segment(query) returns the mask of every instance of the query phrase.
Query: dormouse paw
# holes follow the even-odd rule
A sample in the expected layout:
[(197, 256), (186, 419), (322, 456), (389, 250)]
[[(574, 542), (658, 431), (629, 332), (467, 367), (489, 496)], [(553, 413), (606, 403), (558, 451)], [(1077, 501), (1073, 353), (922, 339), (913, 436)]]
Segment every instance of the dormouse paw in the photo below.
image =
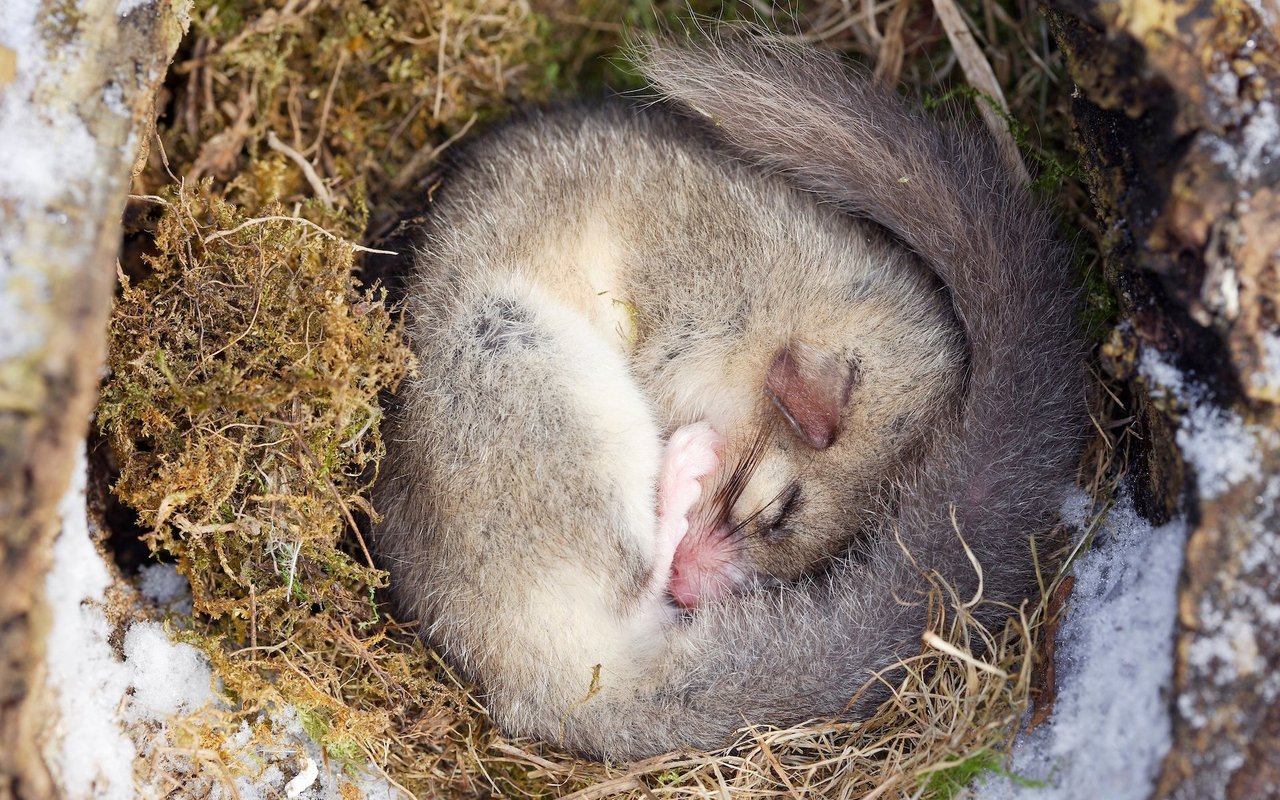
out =
[(724, 438), (707, 422), (696, 422), (677, 429), (672, 435), (666, 446), (658, 478), (657, 492), (658, 504), (658, 552), (660, 564), (668, 564), (675, 549), (689, 528), (688, 515), (702, 495), (700, 479), (713, 473), (719, 467)]

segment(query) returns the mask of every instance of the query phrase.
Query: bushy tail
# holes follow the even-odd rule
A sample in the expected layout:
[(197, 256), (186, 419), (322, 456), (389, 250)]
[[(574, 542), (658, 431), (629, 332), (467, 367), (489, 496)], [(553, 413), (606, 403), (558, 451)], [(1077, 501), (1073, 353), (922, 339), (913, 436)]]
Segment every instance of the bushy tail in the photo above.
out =
[[(715, 135), (739, 156), (856, 215), (879, 222), (925, 259), (949, 287), (971, 351), (968, 394), (958, 426), (931, 455), (903, 494), (902, 507), (863, 561), (839, 563), (825, 580), (782, 594), (753, 593), (702, 610), (665, 645), (662, 673), (652, 687), (606, 691), (597, 710), (571, 714), (565, 731), (568, 745), (603, 754), (636, 755), (680, 745), (710, 745), (743, 722), (786, 723), (839, 714), (870, 674), (919, 649), (926, 613), (919, 599), (930, 586), (924, 572), (942, 577), (966, 600), (981, 587), (986, 600), (1016, 605), (1035, 588), (1029, 540), (1051, 527), (1065, 487), (1070, 484), (1087, 420), (1081, 365), (1083, 346), (1074, 322), (1076, 299), (1066, 253), (1053, 237), (1053, 222), (1006, 167), (986, 134), (941, 127), (828, 54), (729, 31), (700, 44), (647, 46), (639, 51), (640, 67), (664, 96), (713, 122)], [(853, 707), (853, 713), (867, 712), (874, 695)], [(986, 621), (998, 620), (996, 606), (987, 605)]]

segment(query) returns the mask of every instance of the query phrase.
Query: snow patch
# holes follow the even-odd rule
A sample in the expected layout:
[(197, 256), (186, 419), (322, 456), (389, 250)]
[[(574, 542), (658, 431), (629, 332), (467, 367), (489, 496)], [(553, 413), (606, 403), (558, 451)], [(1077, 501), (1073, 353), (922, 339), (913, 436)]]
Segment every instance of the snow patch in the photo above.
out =
[(1208, 401), (1206, 388), (1196, 382), (1187, 380), (1177, 368), (1166, 362), (1156, 350), (1144, 347), (1139, 360), (1139, 371), (1147, 380), (1151, 395), (1157, 399), (1171, 397), (1186, 406), (1176, 434), (1176, 441), (1183, 458), (1194, 467), (1199, 495), (1206, 500), (1217, 497), (1235, 484), (1261, 473), (1259, 442), (1275, 434), (1262, 427), (1247, 424), (1235, 412), (1217, 407)]
[(125, 658), (121, 661), (109, 641), (114, 630), (102, 608), (112, 579), (91, 538), (85, 502), (86, 459), (82, 450), (68, 491), (60, 507), (62, 529), (53, 547), (53, 565), (46, 578), (46, 596), (53, 618), (45, 655), (50, 688), (57, 698), (59, 714), (51, 757), (65, 797), (111, 800), (133, 798), (136, 793), (133, 765), (141, 744), (128, 736), (143, 729), (164, 731), (165, 721), (176, 713), (193, 711), (215, 700), (211, 687), (212, 675), (205, 656), (189, 645), (171, 643), (158, 622), (135, 622), (125, 633), (123, 647)]
[(1200, 495), (1204, 498), (1214, 498), (1226, 491), (1234, 484), (1261, 473), (1261, 464), (1257, 437), (1265, 432), (1247, 424), (1233, 412), (1217, 408), (1206, 403), (1197, 403), (1189, 406), (1176, 433), (1176, 441), (1182, 456), (1194, 465)]
[(1259, 176), (1262, 172), (1280, 152), (1280, 115), (1274, 102), (1267, 100), (1259, 102), (1242, 130), (1241, 154), (1238, 169), (1239, 178), (1243, 182), (1251, 181)]
[(1280, 563), (1280, 539), (1273, 535), (1277, 524), (1276, 509), (1280, 507), (1280, 479), (1273, 476), (1264, 485), (1251, 513), (1243, 513), (1234, 523), (1251, 532), (1250, 544), (1239, 554), (1238, 572), (1232, 582), (1232, 600), (1226, 605), (1215, 604), (1209, 596), (1202, 597), (1196, 609), (1196, 636), (1190, 637), (1186, 662), (1190, 670), (1188, 689), (1178, 697), (1179, 712), (1196, 729), (1215, 722), (1206, 715), (1213, 713), (1211, 701), (1206, 704), (1206, 687), (1250, 686), (1261, 702), (1270, 704), (1280, 700), (1280, 674), (1269, 669), (1258, 642), (1274, 641), (1280, 634), (1280, 604), (1276, 601), (1278, 585), (1275, 565)]
[[(42, 302), (39, 296), (31, 297), (45, 287), (42, 280), (34, 286), (27, 280), (31, 277), (14, 274), (18, 271), (8, 269), (3, 252), (0, 252), (0, 361), (13, 361), (35, 350), (43, 342), (39, 331), (32, 326), (22, 324), (22, 320), (30, 318), (28, 311), (32, 303)], [(4, 170), (3, 157), (0, 154), (0, 170)]]
[[(123, 631), (123, 661), (110, 643), (115, 632), (103, 609), (113, 579), (91, 538), (85, 498), (86, 459), (82, 449), (70, 487), (59, 506), (63, 527), (53, 547), (53, 563), (44, 588), (53, 619), (45, 653), (49, 688), (56, 698), (58, 714), (47, 752), (64, 797), (72, 799), (130, 800), (140, 794), (166, 794), (171, 787), (149, 786), (135, 775), (135, 761), (159, 758), (172, 773), (188, 776), (180, 796), (230, 797), (224, 772), (205, 762), (186, 758), (190, 747), (175, 747), (170, 734), (183, 718), (220, 706), (207, 657), (193, 646), (171, 642), (162, 624), (152, 621), (133, 622)], [(343, 800), (343, 787), (356, 786), (367, 798), (402, 798), (404, 794), (366, 767), (343, 770), (306, 734), (295, 710), (287, 707), (270, 718), (262, 741), (245, 722), (220, 747), (241, 800), (265, 800), (282, 796), (291, 780), (298, 796), (310, 800)], [(143, 598), (168, 605), (190, 601), (188, 584), (170, 564), (152, 564), (139, 571)], [(308, 780), (299, 780), (309, 762), (317, 773)]]
[(1214, 90), (1220, 100), (1228, 100), (1233, 99), (1238, 95), (1240, 79), (1228, 63), (1223, 63), (1218, 69), (1207, 76), (1207, 82)]
[(1071, 528), (1082, 531), (1086, 529), (1087, 522), (1094, 509), (1094, 500), (1089, 494), (1080, 488), (1073, 485), (1064, 490), (1064, 499), (1060, 511), (1060, 518), (1065, 525)]
[(1178, 584), (1188, 527), (1181, 519), (1155, 529), (1137, 514), (1128, 491), (1124, 490), (1104, 521), (1092, 547), (1079, 558), (1071, 572), (1077, 579), (1058, 633), (1056, 658), (1058, 693), (1051, 721), (1016, 740), (1009, 772), (1038, 785), (1003, 777), (988, 777), (976, 789), (982, 800), (1075, 800), (1092, 796), (1112, 800), (1146, 800), (1171, 741), (1171, 723), (1166, 697), (1171, 686)]
[(110, 82), (103, 90), (103, 102), (112, 112), (124, 118), (129, 118), (133, 115), (125, 102), (124, 92), (120, 85), (114, 82)]
[(1256, 388), (1271, 392), (1280, 392), (1280, 335), (1271, 331), (1264, 331), (1260, 337), (1261, 345), (1261, 362), (1258, 369), (1251, 377), (1251, 382)]
[(166, 563), (153, 563), (142, 566), (138, 572), (139, 590), (145, 600), (154, 605), (179, 615), (189, 614), (193, 608), (190, 593), (190, 585), (186, 578), (178, 572), (175, 565)]
[(1184, 397), (1187, 393), (1185, 388), (1181, 371), (1164, 360), (1160, 353), (1154, 349), (1143, 347), (1139, 359), (1139, 371), (1147, 380), (1151, 396), (1157, 399), (1168, 397), (1176, 398)]
[[(192, 748), (173, 745), (175, 725), (189, 714), (209, 714), (217, 703), (207, 659), (192, 646), (170, 642), (161, 624), (147, 620), (116, 629), (105, 611), (112, 575), (92, 541), (85, 497), (86, 460), (82, 449), (69, 487), (60, 504), (61, 529), (52, 548), (52, 565), (45, 579), (45, 597), (51, 619), (46, 645), (46, 679), (51, 709), (43, 752), (59, 785), (59, 795), (71, 799), (129, 800), (138, 796), (172, 796), (173, 785), (149, 786), (138, 779), (156, 759), (178, 761)], [(85, 53), (74, 44), (51, 49), (44, 40), (45, 25), (67, 24), (78, 3), (50, 12), (44, 0), (0, 0), (0, 46), (13, 54), (17, 71), (0, 89), (0, 203), (5, 221), (0, 227), (0, 360), (13, 370), (38, 369), (48, 328), (63, 321), (41, 315), (51, 300), (51, 283), (83, 263), (89, 246), (52, 248), (50, 233), (66, 227), (98, 224), (75, 213), (78, 208), (97, 206), (95, 196), (113, 184), (104, 178), (103, 153), (85, 125), (67, 104), (41, 102), (43, 94), (80, 70)], [(354, 784), (370, 798), (403, 797), (393, 786), (365, 769), (336, 765), (304, 734), (295, 714), (288, 728), (300, 737), (293, 752), (255, 740), (247, 725), (240, 751), (245, 759), (269, 765), (240, 786), (241, 798), (277, 798), (302, 766), (292, 754), (300, 750), (325, 767), (304, 798), (338, 798)], [(210, 796), (225, 774), (205, 761), (187, 763), (192, 780), (180, 787), (179, 796)], [(169, 598), (172, 612), (186, 595), (171, 575), (153, 568), (142, 571), (143, 595)], [(124, 91), (117, 85), (107, 85), (100, 99), (114, 113), (128, 115)], [(115, 10), (123, 16), (153, 5), (149, 0), (120, 0)], [(67, 241), (91, 241), (79, 231)], [(133, 141), (123, 146), (131, 154)]]
[[(1232, 113), (1231, 117), (1239, 126), (1238, 133), (1226, 135), (1203, 133), (1200, 139), (1213, 160), (1232, 172), (1243, 189), (1240, 200), (1247, 202), (1252, 192), (1248, 187), (1270, 172), (1275, 159), (1280, 156), (1280, 111), (1273, 100), (1261, 100)], [(1219, 92), (1226, 94), (1231, 79), (1223, 77), (1212, 77), (1209, 82)]]
[(154, 622), (139, 622), (131, 625), (125, 635), (123, 648), (127, 665), (131, 667), (134, 692), (127, 708), (126, 719), (159, 721), (181, 713), (191, 713), (206, 704), (215, 702), (216, 698), (211, 689), (212, 674), (205, 655), (190, 645), (171, 643), (161, 624)]
[(126, 17), (135, 10), (139, 8), (151, 5), (151, 0), (119, 0), (116, 12), (119, 17)]
[(294, 708), (287, 707), (269, 716), (266, 723), (273, 746), (264, 747), (247, 724), (242, 724), (237, 734), (227, 739), (224, 752), (232, 753), (227, 765), (234, 776), (234, 795), (223, 781), (209, 779), (202, 784), (201, 797), (206, 795), (212, 800), (274, 800), (283, 796), (308, 800), (346, 800), (345, 787), (356, 787), (366, 800), (404, 800), (407, 794), (367, 767), (344, 769), (332, 759), (326, 758), (321, 749), (306, 733)]
[(53, 565), (46, 577), (46, 597), (53, 619), (46, 645), (48, 684), (57, 697), (58, 722), (54, 732), (56, 746), (48, 756), (62, 783), (62, 794), (72, 800), (95, 797), (104, 800), (128, 800), (134, 796), (133, 762), (137, 751), (125, 733), (119, 708), (130, 686), (129, 669), (116, 658), (108, 639), (112, 629), (100, 607), (112, 579), (90, 539), (85, 497), (87, 461), (81, 450), (69, 488), (59, 508), (63, 528), (53, 547)]
[(1271, 28), (1280, 20), (1280, 10), (1275, 5), (1273, 0), (1246, 0), (1246, 2), (1257, 14), (1264, 27)]

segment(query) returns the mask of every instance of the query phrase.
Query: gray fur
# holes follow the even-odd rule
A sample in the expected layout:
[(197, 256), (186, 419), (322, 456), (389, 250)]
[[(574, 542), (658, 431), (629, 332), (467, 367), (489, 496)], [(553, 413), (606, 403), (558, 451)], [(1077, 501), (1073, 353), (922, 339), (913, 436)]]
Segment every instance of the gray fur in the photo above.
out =
[[(866, 713), (883, 694), (848, 701), (874, 672), (918, 651), (930, 574), (942, 577), (965, 599), (977, 589), (976, 574), (950, 519), (952, 511), (981, 567), (986, 598), (1015, 605), (1034, 588), (1029, 540), (1050, 527), (1082, 437), (1084, 400), (1067, 260), (1052, 236), (1052, 223), (1004, 168), (986, 136), (942, 130), (827, 55), (723, 35), (704, 45), (651, 47), (641, 61), (662, 93), (715, 121), (714, 136), (747, 164), (734, 164), (701, 140), (698, 125), (675, 122), (660, 111), (571, 110), (508, 126), (471, 152), (434, 211), (408, 305), (409, 336), (422, 363), (388, 429), (388, 457), (374, 503), (386, 516), (375, 532), (400, 603), (448, 658), (481, 684), (494, 717), (511, 733), (540, 736), (595, 756), (636, 757), (681, 747), (717, 745), (744, 723), (786, 725), (817, 717)], [(814, 454), (776, 435), (790, 466), (829, 495), (798, 532), (814, 534), (802, 562), (871, 530), (819, 575), (788, 586), (755, 586), (677, 618), (662, 606), (653, 553), (653, 486), (661, 430), (718, 413), (716, 392), (742, 394), (730, 406), (768, 415), (758, 400), (763, 368), (781, 341), (815, 335), (827, 348), (851, 346), (847, 329), (830, 335), (828, 322), (851, 315), (866, 322), (866, 339), (885, 341), (882, 359), (906, 355), (899, 373), (853, 404), (837, 445)], [(967, 388), (955, 409), (960, 380), (957, 336), (936, 290), (905, 251), (838, 211), (872, 219), (895, 234), (945, 282), (968, 344)], [(560, 258), (593, 237), (577, 228), (604, 216), (609, 241), (625, 251)], [(877, 322), (912, 329), (918, 337), (896, 352)], [(619, 266), (605, 296), (586, 274), (605, 261)], [(716, 362), (715, 392), (681, 392)], [(896, 426), (873, 424), (916, 404), (925, 412)], [(889, 476), (897, 490), (886, 506), (876, 474)], [(795, 574), (798, 561), (782, 558), (778, 574)], [(805, 458), (825, 469), (805, 473)]]

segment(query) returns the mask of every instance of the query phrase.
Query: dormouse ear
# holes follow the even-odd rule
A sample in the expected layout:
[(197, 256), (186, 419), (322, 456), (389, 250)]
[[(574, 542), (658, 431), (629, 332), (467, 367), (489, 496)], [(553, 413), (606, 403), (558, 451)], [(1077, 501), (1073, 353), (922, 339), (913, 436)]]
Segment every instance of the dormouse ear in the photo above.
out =
[(764, 389), (765, 393), (800, 438), (815, 449), (824, 449), (834, 442), (842, 417), (858, 377), (857, 360), (828, 353), (817, 353), (803, 345), (787, 345), (776, 353), (766, 375)]

